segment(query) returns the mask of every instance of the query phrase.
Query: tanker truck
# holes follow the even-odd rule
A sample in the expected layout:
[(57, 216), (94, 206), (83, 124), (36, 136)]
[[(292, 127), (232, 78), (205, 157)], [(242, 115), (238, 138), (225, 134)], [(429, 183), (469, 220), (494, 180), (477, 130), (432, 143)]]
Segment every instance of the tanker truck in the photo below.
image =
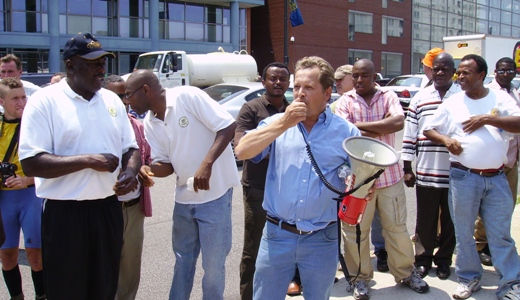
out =
[(257, 78), (257, 67), (256, 62), (253, 57), (249, 55), (244, 51), (229, 53), (219, 49), (221, 51), (204, 54), (187, 54), (183, 51), (172, 50), (168, 51), (157, 51), (144, 53), (140, 55), (135, 65), (134, 70), (143, 69), (149, 69), (158, 77), (161, 85), (166, 88), (170, 88), (175, 86), (186, 85), (196, 86), (202, 88), (212, 85), (225, 82), (236, 82), (255, 81)]
[(473, 35), (453, 36), (443, 37), (444, 45), (444, 50), (453, 56), (457, 67), (462, 57), (468, 54), (476, 54), (482, 56), (486, 61), (490, 70), (494, 69), (495, 64), (501, 57), (509, 57), (514, 59), (514, 52), (516, 48), (516, 45), (519, 40), (518, 38), (514, 38), (490, 36), (485, 34), (477, 34)]

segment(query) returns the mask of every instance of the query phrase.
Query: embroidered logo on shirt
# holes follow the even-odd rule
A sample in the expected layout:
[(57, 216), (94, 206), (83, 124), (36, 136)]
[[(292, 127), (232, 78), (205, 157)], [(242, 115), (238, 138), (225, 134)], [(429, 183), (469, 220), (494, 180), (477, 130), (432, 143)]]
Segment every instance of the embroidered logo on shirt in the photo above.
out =
[(185, 116), (184, 116), (179, 119), (179, 123), (180, 127), (184, 128), (188, 126), (189, 124), (188, 118)]
[(117, 116), (117, 112), (115, 108), (113, 107), (109, 107), (108, 110), (109, 114), (113, 117), (116, 117)]

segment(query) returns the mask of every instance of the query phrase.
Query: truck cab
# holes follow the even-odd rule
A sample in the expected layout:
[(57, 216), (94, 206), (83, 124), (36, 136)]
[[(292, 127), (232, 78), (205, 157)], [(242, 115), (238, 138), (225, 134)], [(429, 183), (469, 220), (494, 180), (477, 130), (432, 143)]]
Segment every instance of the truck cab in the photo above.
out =
[(166, 88), (169, 88), (182, 85), (189, 85), (189, 73), (187, 70), (186, 53), (182, 51), (157, 51), (153, 52), (150, 52), (140, 55), (133, 70), (144, 69), (148, 69), (153, 71), (153, 72), (158, 78), (162, 86)]

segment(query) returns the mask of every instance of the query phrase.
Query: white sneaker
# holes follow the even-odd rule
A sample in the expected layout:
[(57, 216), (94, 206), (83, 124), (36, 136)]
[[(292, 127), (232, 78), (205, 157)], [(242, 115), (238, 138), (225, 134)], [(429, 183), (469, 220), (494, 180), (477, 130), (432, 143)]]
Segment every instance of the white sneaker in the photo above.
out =
[(516, 283), (518, 284), (513, 284), (509, 290), (499, 299), (503, 300), (520, 300), (520, 283)]
[(477, 291), (481, 288), (480, 281), (481, 280), (475, 279), (471, 281), (466, 283), (460, 282), (452, 296), (455, 299), (465, 299), (469, 298), (472, 294), (472, 293)]
[(366, 281), (362, 280), (360, 280), (353, 283), (354, 288), (353, 295), (354, 299), (359, 300), (368, 300), (369, 298), (368, 291), (368, 287)]

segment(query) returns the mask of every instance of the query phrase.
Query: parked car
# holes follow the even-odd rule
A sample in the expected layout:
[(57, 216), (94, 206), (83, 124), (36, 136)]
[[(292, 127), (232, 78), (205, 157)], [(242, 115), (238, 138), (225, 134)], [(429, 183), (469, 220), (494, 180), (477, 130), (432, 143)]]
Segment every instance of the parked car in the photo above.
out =
[[(205, 92), (212, 98), (216, 100), (219, 104), (223, 105), (228, 112), (236, 119), (243, 104), (249, 101), (259, 97), (265, 92), (265, 89), (261, 82), (245, 82), (243, 83), (225, 83), (214, 85), (204, 89)], [(293, 101), (293, 90), (291, 86), (286, 92), (285, 96), (289, 103)]]
[(395, 92), (399, 98), (402, 107), (406, 110), (409, 104), (412, 97), (422, 88), (426, 86), (429, 81), (425, 74), (418, 74), (414, 75), (403, 75), (395, 77), (385, 86), (381, 87), (381, 89), (386, 90), (391, 90)]

